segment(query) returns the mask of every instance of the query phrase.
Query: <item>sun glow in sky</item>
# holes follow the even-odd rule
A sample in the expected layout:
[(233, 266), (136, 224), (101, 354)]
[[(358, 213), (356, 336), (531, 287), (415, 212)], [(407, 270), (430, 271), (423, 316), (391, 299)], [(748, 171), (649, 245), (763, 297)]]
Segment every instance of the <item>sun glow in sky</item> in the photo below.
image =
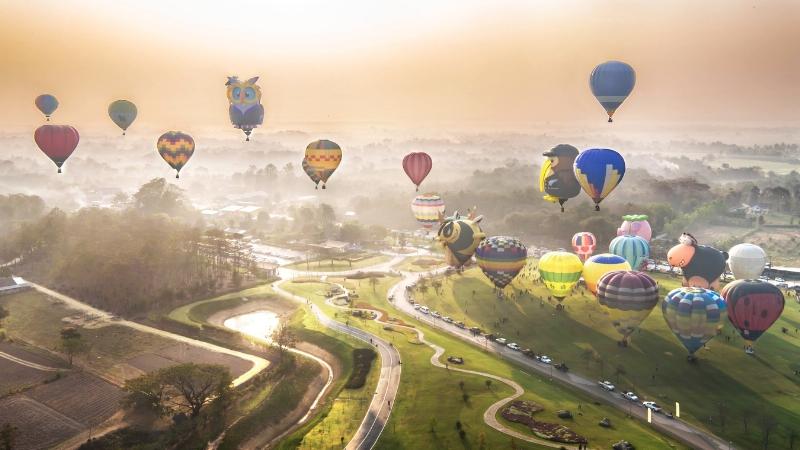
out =
[(589, 92), (587, 80), (593, 66), (608, 59), (623, 59), (637, 68), (638, 84), (617, 117), (645, 123), (796, 123), (800, 117), (800, 2), (719, 0), (703, 1), (436, 1), (201, 1), (7, 0), (0, 5), (0, 119), (8, 126), (27, 126), (40, 120), (32, 98), (46, 91), (60, 98), (59, 120), (84, 126), (106, 125), (105, 108), (115, 98), (128, 98), (140, 105), (140, 125), (167, 128), (227, 126), (227, 108), (224, 85), (226, 75), (261, 76), (268, 128), (310, 123), (439, 124), (495, 126), (553, 122), (587, 123), (602, 119), (603, 113)]

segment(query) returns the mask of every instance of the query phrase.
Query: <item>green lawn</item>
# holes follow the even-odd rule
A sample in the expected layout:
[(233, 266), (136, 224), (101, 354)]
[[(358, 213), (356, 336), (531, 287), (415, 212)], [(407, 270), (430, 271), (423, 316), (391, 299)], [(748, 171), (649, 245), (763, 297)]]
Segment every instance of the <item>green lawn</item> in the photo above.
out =
[(240, 291), (231, 293), (208, 299), (201, 300), (187, 304), (175, 309), (168, 314), (168, 318), (184, 324), (195, 327), (200, 327), (209, 316), (215, 312), (235, 307), (242, 303), (243, 298), (267, 298), (274, 295), (269, 283)]
[[(344, 313), (325, 304), (321, 294), (327, 287), (320, 283), (285, 283), (283, 288), (310, 298), (329, 315), (363, 328), (388, 340), (400, 351), (403, 364), (403, 372), (398, 398), (388, 425), (376, 447), (380, 449), (453, 448), (480, 448), (481, 439), (486, 449), (510, 448), (511, 438), (483, 424), (482, 414), (490, 404), (512, 393), (511, 388), (495, 381), (488, 390), (483, 377), (463, 374), (434, 367), (429, 363), (433, 350), (411, 338), (407, 332), (384, 330), (382, 326), (373, 322), (347, 318)], [(416, 323), (425, 333), (427, 339), (447, 349), (446, 354), (465, 357), (465, 368), (488, 372), (514, 379), (527, 390), (522, 399), (530, 399), (545, 406), (547, 410), (539, 415), (539, 420), (562, 423), (587, 436), (592, 444), (606, 448), (623, 436), (640, 448), (653, 449), (681, 448), (648, 429), (646, 425), (625, 417), (614, 408), (595, 404), (587, 397), (573, 393), (544, 377), (526, 373), (510, 363), (458, 339)], [(348, 287), (358, 290), (360, 302), (367, 302), (394, 315), (385, 298), (388, 287), (397, 282), (397, 278), (381, 279), (375, 290), (366, 283), (347, 281)], [(576, 413), (578, 404), (582, 405), (582, 415), (571, 421), (560, 421), (554, 414), (556, 410), (566, 408)], [(611, 430), (600, 428), (596, 423), (603, 417), (609, 417), (616, 426)], [(454, 426), (459, 420), (467, 433), (466, 441), (462, 443)], [(537, 445), (516, 441), (517, 448), (542, 448)], [(399, 317), (408, 322), (417, 322), (406, 317)], [(462, 396), (465, 392), (469, 396), (466, 402)], [(463, 392), (458, 384), (464, 382)]]
[(440, 256), (422, 256), (416, 257), (408, 258), (394, 268), (401, 271), (418, 272), (427, 271), (442, 267), (446, 264)]
[(346, 271), (381, 264), (389, 261), (391, 257), (384, 255), (376, 255), (354, 260), (333, 260), (327, 259), (298, 262), (285, 266), (286, 268), (303, 271), (328, 271), (332, 272), (341, 271)]
[[(800, 377), (794, 375), (793, 370), (800, 369), (800, 335), (794, 331), (800, 326), (800, 307), (792, 297), (787, 297), (787, 306), (782, 317), (756, 344), (756, 357), (746, 355), (742, 350), (743, 342), (727, 322), (723, 334), (710, 342), (707, 349), (698, 351), (698, 364), (689, 364), (686, 360), (686, 351), (666, 325), (658, 305), (644, 322), (641, 330), (633, 335), (630, 348), (619, 348), (616, 343), (618, 338), (593, 298), (582, 294), (573, 294), (564, 301), (567, 310), (558, 313), (547, 299), (549, 295), (543, 286), (518, 277), (513, 283), (516, 300), (498, 300), (489, 282), (478, 269), (473, 268), (444, 282), (443, 295), (436, 295), (431, 288), (425, 296), (416, 292), (416, 299), (443, 314), (504, 336), (521, 345), (549, 355), (555, 361), (566, 361), (572, 370), (594, 378), (607, 378), (625, 389), (629, 388), (672, 409), (675, 401), (681, 402), (681, 417), (739, 444), (740, 448), (758, 448), (761, 444), (762, 426), (765, 416), (775, 418), (779, 424), (770, 435), (770, 448), (787, 448), (791, 428), (800, 433)], [(678, 285), (678, 280), (664, 276), (657, 276), (663, 294)], [(780, 327), (787, 327), (791, 333), (783, 334)], [(748, 432), (744, 431), (746, 419)]]

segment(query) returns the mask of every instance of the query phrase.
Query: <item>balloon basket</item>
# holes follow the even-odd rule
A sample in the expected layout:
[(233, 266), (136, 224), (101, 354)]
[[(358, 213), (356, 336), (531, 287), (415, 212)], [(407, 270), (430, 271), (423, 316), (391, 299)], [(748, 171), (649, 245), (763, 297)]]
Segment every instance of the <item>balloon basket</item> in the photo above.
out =
[(175, 178), (178, 179), (179, 179), (179, 174), (176, 174)]
[(62, 171), (61, 167), (59, 167), (57, 173), (62, 173)]
[(608, 123), (613, 123), (613, 119), (610, 117), (609, 116)]

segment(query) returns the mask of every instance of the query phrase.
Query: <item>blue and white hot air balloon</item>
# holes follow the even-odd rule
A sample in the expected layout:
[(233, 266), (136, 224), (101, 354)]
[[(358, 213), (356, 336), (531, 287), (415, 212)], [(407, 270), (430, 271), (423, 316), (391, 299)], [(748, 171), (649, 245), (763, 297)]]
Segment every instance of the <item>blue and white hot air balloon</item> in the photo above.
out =
[(622, 180), (626, 169), (625, 160), (619, 153), (611, 149), (593, 148), (585, 150), (579, 154), (574, 163), (575, 176), (583, 189), (592, 199), (595, 204), (595, 209), (599, 211), (599, 204)]
[(624, 236), (618, 236), (611, 241), (609, 248), (610, 253), (623, 257), (631, 266), (633, 270), (640, 270), (645, 261), (649, 256), (650, 247), (648, 243), (644, 238), (637, 236), (626, 235)]
[(630, 94), (635, 85), (636, 79), (636, 75), (634, 69), (629, 65), (623, 62), (617, 61), (608, 61), (597, 66), (592, 72), (590, 78), (590, 86), (593, 94), (604, 108), (608, 115), (608, 122), (613, 122), (612, 117), (615, 112), (624, 101)]

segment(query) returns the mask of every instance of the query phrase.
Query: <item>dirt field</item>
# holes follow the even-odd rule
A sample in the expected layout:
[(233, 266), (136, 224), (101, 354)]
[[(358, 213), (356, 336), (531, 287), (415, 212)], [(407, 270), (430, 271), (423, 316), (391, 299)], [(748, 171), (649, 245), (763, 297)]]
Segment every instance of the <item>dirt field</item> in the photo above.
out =
[[(0, 357), (0, 396), (26, 388), (43, 382), (48, 379), (52, 379), (55, 373), (42, 371), (22, 365), (4, 358)], [(63, 363), (60, 361), (41, 354), (33, 349), (28, 348), (20, 345), (7, 342), (2, 342), (0, 345), (0, 352), (19, 358), (32, 363), (50, 367), (63, 367)]]
[(16, 395), (11, 397), (0, 400), (0, 423), (9, 423), (17, 427), (19, 431), (16, 450), (28, 450), (48, 448), (79, 433), (84, 428), (81, 424), (23, 395)]

